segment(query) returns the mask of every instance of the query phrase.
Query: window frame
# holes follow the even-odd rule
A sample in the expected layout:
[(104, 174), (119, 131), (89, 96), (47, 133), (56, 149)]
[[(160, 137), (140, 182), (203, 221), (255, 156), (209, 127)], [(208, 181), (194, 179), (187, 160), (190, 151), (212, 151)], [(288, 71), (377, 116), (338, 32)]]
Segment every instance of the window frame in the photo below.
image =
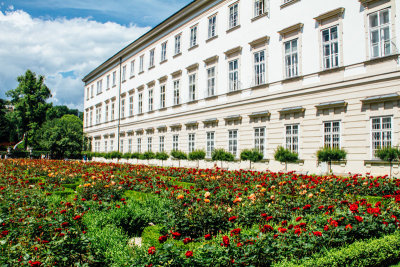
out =
[(178, 105), (182, 104), (180, 102), (180, 79), (176, 79), (173, 81), (174, 91), (174, 105)]
[(206, 132), (206, 158), (211, 158), (213, 152), (215, 148), (215, 131), (209, 131), (211, 132)]
[(174, 54), (175, 56), (181, 54), (182, 49), (181, 48), (181, 43), (182, 33), (178, 33), (180, 34), (175, 35), (175, 43), (174, 50), (175, 54)]
[(145, 72), (144, 71), (144, 54), (142, 54), (139, 58), (139, 73)]
[[(254, 127), (254, 149), (256, 149), (261, 153), (262, 153), (264, 158), (265, 158), (266, 150), (266, 127), (264, 126), (260, 126), (262, 127)], [(263, 136), (260, 135), (262, 129), (263, 135)], [(259, 131), (258, 136), (257, 134), (257, 130)], [(260, 150), (260, 147), (262, 147), (262, 150)], [(262, 145), (261, 142), (260, 142), (262, 139)], [(258, 143), (257, 145), (257, 141), (258, 139)]]
[(208, 17), (208, 39), (210, 39), (217, 36), (217, 14), (214, 14)]
[[(380, 132), (380, 138), (379, 143), (382, 145), (378, 147), (385, 147), (382, 142), (390, 143), (385, 146), (392, 146), (393, 142), (396, 138), (393, 138), (394, 130), (395, 129), (393, 129), (395, 125), (393, 122), (394, 119), (392, 115), (384, 115), (380, 116), (376, 116), (370, 117), (370, 147), (371, 159), (378, 159), (375, 155), (375, 150), (378, 148), (375, 148), (374, 143), (374, 133)], [(385, 132), (386, 134), (390, 134), (390, 140), (388, 140), (384, 141), (382, 137), (383, 127), (382, 128), (383, 123), (383, 119), (387, 119), (388, 117), (390, 120), (390, 130), (386, 130)], [(373, 121), (375, 119), (379, 119), (380, 121), (380, 131), (376, 130), (374, 130), (374, 126)]]
[[(392, 13), (391, 6), (390, 6), (379, 9), (373, 12), (368, 13), (367, 17), (368, 29), (368, 44), (370, 56), (371, 59), (374, 59), (392, 55), (393, 54), (392, 49), (393, 45), (392, 44), (392, 36), (394, 36), (392, 32)], [(378, 31), (379, 38), (378, 45), (379, 51), (378, 56), (374, 56), (372, 39), (372, 31)], [(389, 40), (388, 38), (389, 46), (389, 53), (387, 54), (383, 51), (385, 51), (385, 42), (383, 39), (382, 36), (382, 32), (381, 32), (384, 28), (388, 28)], [(381, 15), (384, 11), (388, 11), (388, 17), (389, 21), (386, 24), (382, 25), (380, 23), (381, 19)], [(377, 17), (378, 25), (372, 28), (371, 27), (371, 23), (370, 19), (372, 15), (374, 15), (377, 14)], [(384, 43), (381, 44), (381, 42), (384, 42)]]
[(172, 151), (178, 151), (179, 149), (179, 135), (177, 134), (175, 134), (171, 137), (173, 138), (172, 145)]
[(198, 39), (197, 41), (198, 33), (198, 24), (195, 25), (191, 27), (190, 28), (190, 43), (189, 48), (192, 48), (198, 45)]
[(160, 85), (160, 109), (165, 108), (166, 106), (166, 85), (165, 83)]
[[(236, 58), (231, 58), (228, 62), (228, 92), (232, 92), (241, 90), (240, 81), (240, 61), (239, 57), (234, 57)], [(236, 68), (231, 70), (231, 68), (230, 64), (235, 61), (237, 61)], [(234, 79), (235, 75), (235, 71), (237, 74), (236, 78), (237, 77), (236, 81), (231, 79), (231, 73)]]
[[(330, 120), (328, 121), (324, 121), (322, 125), (323, 129), (323, 147), (328, 148), (336, 148), (340, 149), (341, 147), (341, 143), (342, 139), (341, 135), (342, 129), (341, 121), (339, 120)], [(338, 123), (338, 125), (339, 131), (337, 132), (334, 131), (334, 123)], [(327, 128), (327, 124), (330, 124), (330, 132), (326, 132)], [(338, 135), (338, 141), (336, 142), (334, 141), (335, 137), (335, 135)], [(327, 144), (327, 137), (329, 137), (329, 144)], [(337, 143), (337, 145), (334, 144)]]
[(239, 137), (239, 133), (238, 129), (229, 129), (228, 132), (228, 151), (232, 154), (233, 154), (236, 159), (238, 156), (239, 145), (238, 142)]
[[(261, 16), (266, 13), (266, 1), (269, 1), (267, 0), (255, 0), (253, 1), (254, 5), (253, 14), (253, 18), (255, 18)], [(262, 8), (259, 8), (259, 4), (262, 3)]]
[[(286, 124), (284, 129), (285, 129), (284, 135), (285, 139), (285, 143), (284, 147), (292, 152), (294, 152), (298, 154), (299, 156), (300, 147), (299, 149), (300, 143), (300, 124), (298, 123), (294, 123), (292, 124)], [(297, 147), (296, 145), (296, 150), (293, 149), (295, 143), (294, 142), (294, 137), (297, 137), (296, 141)], [(296, 126), (297, 126), (297, 132), (295, 135), (293, 132), (293, 127)], [(288, 135), (288, 128), (286, 127), (291, 127), (291, 130), (289, 136)], [(288, 138), (290, 138), (290, 142), (288, 145)]]
[[(299, 67), (300, 64), (299, 59), (299, 38), (292, 38), (294, 39), (287, 40), (283, 42), (284, 50), (284, 60), (285, 78), (288, 79), (298, 77), (300, 76)], [(292, 63), (293, 61), (293, 55), (296, 55), (296, 60), (295, 64), (291, 63), (293, 64), (288, 65), (287, 58), (289, 56), (291, 60)], [(286, 44), (290, 44), (290, 52), (286, 54)], [(293, 50), (293, 42), (295, 42), (296, 40), (296, 50), (294, 54)], [(290, 74), (291, 73), (293, 72), (293, 67), (289, 66), (293, 66), (295, 65), (296, 74)], [(288, 71), (290, 68), (290, 73)]]
[(190, 153), (194, 151), (195, 149), (195, 133), (189, 133), (188, 136), (188, 152)]
[[(214, 65), (207, 66), (206, 70), (207, 80), (207, 97), (211, 97), (216, 95), (217, 74), (217, 68), (216, 64), (212, 64)], [(212, 68), (213, 70), (214, 75), (212, 76), (208, 75), (210, 74), (209, 72)], [(212, 88), (210, 88), (210, 81), (213, 81)], [(210, 93), (210, 89), (212, 90), (212, 94)]]
[(151, 68), (155, 66), (155, 62), (154, 58), (155, 54), (155, 48), (154, 48), (150, 50), (149, 53), (149, 68)]
[(197, 74), (195, 71), (194, 73), (190, 73), (188, 76), (189, 84), (189, 102), (195, 101), (197, 99), (196, 95), (197, 97)]
[(165, 152), (165, 136), (159, 136), (159, 152)]
[(154, 87), (150, 87), (152, 88), (149, 88), (148, 93), (148, 111), (153, 111), (154, 105)]
[(136, 149), (138, 153), (141, 153), (141, 151), (142, 145), (141, 147), (142, 143), (142, 139), (143, 138), (139, 137), (137, 139), (137, 149)]
[(167, 41), (163, 42), (161, 45), (161, 49), (160, 62), (163, 62), (167, 60)]
[[(261, 50), (254, 51), (253, 54), (253, 75), (254, 83), (253, 81), (254, 86), (256, 86), (266, 84), (266, 49), (259, 49)], [(256, 54), (260, 54), (263, 53), (263, 61), (256, 62)], [(260, 73), (257, 74), (257, 68), (258, 66), (258, 71), (262, 65), (263, 67), (263, 72), (259, 71)], [(261, 75), (261, 81), (258, 80), (260, 80), (259, 78)]]
[(151, 137), (147, 137), (147, 152), (152, 152), (152, 137), (150, 136)]
[(141, 93), (138, 93), (138, 114), (142, 114), (143, 112), (143, 92), (139, 92)]
[[(239, 26), (240, 25), (239, 14), (239, 1), (235, 2), (228, 6), (228, 30), (232, 29)], [(236, 6), (236, 10), (235, 12), (235, 8)], [(235, 17), (235, 13), (236, 11), (236, 15)]]
[(135, 60), (132, 60), (130, 63), (130, 68), (131, 66), (130, 72), (130, 76), (131, 78), (135, 76), (134, 70), (135, 68)]
[(129, 97), (129, 116), (133, 116), (134, 114), (134, 96), (132, 95), (130, 96)]

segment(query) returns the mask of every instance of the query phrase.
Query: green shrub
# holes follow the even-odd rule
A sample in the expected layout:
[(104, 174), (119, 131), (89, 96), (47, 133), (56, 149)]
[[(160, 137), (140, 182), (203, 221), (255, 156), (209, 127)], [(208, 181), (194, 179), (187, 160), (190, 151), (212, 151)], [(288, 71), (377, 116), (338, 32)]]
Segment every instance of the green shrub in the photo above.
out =
[(390, 178), (392, 175), (392, 162), (400, 159), (400, 149), (395, 147), (391, 147), (387, 146), (387, 147), (380, 148), (375, 152), (375, 156), (376, 156), (380, 159), (386, 161), (388, 161), (390, 165)]
[(110, 159), (120, 159), (122, 157), (122, 153), (115, 151), (108, 153)]
[(224, 150), (225, 149), (215, 149), (212, 153), (212, 160), (215, 161), (234, 161), (234, 156), (233, 154), (229, 152)]
[(147, 159), (145, 160), (154, 159), (155, 157), (155, 153), (154, 153), (151, 151), (147, 151), (143, 153), (141, 159)]
[(171, 156), (175, 159), (177, 159), (182, 160), (187, 159), (187, 154), (182, 151), (178, 150), (175, 150), (171, 152)]
[(133, 159), (140, 159), (142, 157), (141, 153), (137, 152), (133, 153), (131, 155), (132, 160)]
[(285, 168), (287, 171), (287, 163), (292, 162), (296, 162), (298, 159), (298, 154), (290, 151), (289, 149), (285, 149), (284, 147), (280, 146), (278, 146), (275, 152), (274, 156), (275, 160), (276, 160), (282, 163), (285, 163)]
[(250, 169), (251, 167), (251, 162), (257, 162), (262, 160), (263, 159), (263, 155), (259, 150), (255, 149), (246, 149), (242, 151), (240, 155), (241, 160), (248, 161), (246, 160), (250, 161)]
[(188, 159), (191, 160), (203, 160), (205, 158), (206, 154), (207, 153), (203, 150), (195, 150), (191, 152), (190, 152), (188, 156)]
[(162, 247), (162, 243), (161, 245), (158, 241), (158, 238), (162, 235), (161, 232), (161, 231), (165, 229), (165, 227), (161, 225), (156, 225), (152, 226), (149, 226), (144, 229), (141, 236), (142, 238), (142, 246), (146, 248), (151, 247), (149, 246), (154, 246), (158, 249)]
[(131, 157), (131, 153), (127, 152), (128, 153), (124, 153), (122, 156), (123, 159), (130, 159)]
[(328, 164), (329, 170), (331, 173), (331, 162), (334, 161), (339, 161), (345, 159), (347, 154), (345, 150), (337, 148), (336, 148), (325, 147), (317, 151), (317, 157), (318, 161), (325, 162), (329, 163)]

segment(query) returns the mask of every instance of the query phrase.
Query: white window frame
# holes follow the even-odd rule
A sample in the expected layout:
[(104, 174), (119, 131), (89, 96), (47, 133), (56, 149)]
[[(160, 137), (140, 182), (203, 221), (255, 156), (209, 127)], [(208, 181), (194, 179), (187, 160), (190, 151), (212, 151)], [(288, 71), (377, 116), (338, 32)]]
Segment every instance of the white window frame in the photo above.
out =
[(142, 93), (138, 93), (138, 114), (144, 113), (143, 112), (143, 93), (141, 92)]
[(153, 67), (154, 65), (154, 58), (155, 50), (154, 48), (150, 50), (149, 53), (149, 68)]
[(114, 140), (110, 140), (110, 152), (113, 152), (114, 150)]
[(195, 149), (195, 133), (189, 133), (188, 136), (188, 151), (189, 153), (194, 151)]
[(215, 148), (215, 132), (206, 132), (206, 156), (207, 158), (211, 158), (212, 153)]
[(108, 142), (106, 139), (104, 142), (104, 152), (106, 152), (107, 154), (108, 150)]
[(108, 122), (109, 110), (109, 106), (107, 103), (105, 106), (105, 122)]
[(179, 35), (178, 33), (175, 37), (175, 55), (177, 55), (181, 53), (181, 38), (182, 34), (180, 33)]
[(121, 101), (121, 118), (124, 118), (125, 116), (125, 98), (122, 98)]
[(208, 18), (208, 39), (212, 38), (213, 37), (217, 36), (216, 33), (217, 29), (216, 28), (217, 18), (217, 14), (214, 14)]
[(112, 102), (111, 105), (111, 120), (112, 122), (115, 118), (115, 102)]
[(173, 81), (174, 87), (174, 105), (179, 105), (180, 103), (180, 81), (181, 80), (177, 79)]
[(142, 138), (137, 138), (137, 152), (140, 153), (141, 153), (141, 144)]
[(132, 60), (130, 63), (130, 77), (134, 77), (135, 75), (134, 68), (135, 70), (135, 60)]
[(159, 136), (159, 152), (164, 152), (165, 150), (165, 136)]
[(139, 59), (139, 73), (140, 73), (144, 71), (144, 55), (141, 55)]
[(152, 137), (148, 137), (147, 140), (147, 151), (150, 152), (152, 151)]
[(236, 159), (238, 155), (238, 130), (236, 129), (231, 129), (233, 130), (228, 130), (228, 151), (232, 154), (233, 154)]
[(126, 66), (125, 64), (122, 68), (122, 82), (126, 81)]
[(300, 125), (298, 124), (289, 124), (285, 125), (285, 148), (290, 150), (292, 152), (299, 154), (299, 145), (300, 129)]
[[(229, 72), (228, 76), (229, 92), (240, 90), (239, 68), (239, 58), (236, 58), (229, 61), (228, 62), (228, 72)], [(236, 61), (236, 65), (235, 63)]]
[(90, 120), (89, 121), (91, 127), (93, 124), (93, 112), (94, 111), (90, 110)]
[[(298, 77), (299, 73), (299, 38), (293, 38), (295, 39), (288, 40), (284, 42), (284, 52), (285, 54), (284, 59), (285, 73), (285, 77), (288, 78)], [(296, 48), (295, 52), (293, 49), (293, 45), (295, 41), (296, 43)], [(286, 48), (288, 43), (289, 47), (289, 52)]]
[(119, 152), (121, 153), (125, 153), (123, 152), (124, 150), (124, 139), (121, 139), (120, 142), (120, 147)]
[(323, 138), (324, 146), (325, 147), (332, 148), (336, 148), (340, 149), (341, 147), (341, 121), (339, 120), (335, 120), (331, 121), (327, 121), (323, 122), (323, 132), (324, 140)]
[(197, 39), (198, 25), (197, 25), (190, 27), (190, 48), (191, 48), (197, 45)]
[(87, 87), (86, 94), (86, 100), (89, 100), (90, 96), (89, 91), (90, 93), (90, 87)]
[(94, 96), (94, 84), (92, 84), (91, 87), (91, 98), (95, 97)]
[(215, 96), (216, 94), (216, 66), (214, 65), (206, 69), (207, 75), (207, 95), (208, 97)]
[(129, 138), (128, 141), (128, 153), (132, 153), (132, 138)]
[[(339, 25), (334, 25), (334, 26), (322, 29), (321, 29), (322, 51), (322, 56), (323, 60), (322, 65), (324, 69), (330, 69), (335, 68), (340, 66), (340, 57), (339, 50), (340, 52), (339, 35)], [(332, 30), (336, 28), (336, 38), (331, 38), (334, 36)], [(324, 37), (326, 32), (328, 32), (328, 41), (327, 39), (326, 41)]]
[(134, 99), (133, 95), (129, 97), (129, 116), (133, 116), (134, 114)]
[(266, 127), (255, 127), (254, 130), (254, 148), (264, 155), (264, 159), (265, 158), (266, 146)]
[(106, 90), (110, 89), (110, 75), (109, 73), (106, 77)]
[(191, 73), (193, 74), (189, 74), (189, 101), (195, 101), (196, 99), (196, 83), (197, 77), (196, 73)]
[(254, 67), (254, 84), (255, 86), (265, 84), (266, 82), (266, 64), (265, 60), (266, 56), (266, 50), (260, 50), (253, 53)]
[(229, 9), (229, 15), (228, 28), (231, 29), (238, 26), (239, 24), (239, 1), (234, 3), (228, 7)]
[[(388, 147), (392, 146), (393, 140), (393, 128), (394, 124), (393, 123), (393, 117), (391, 116), (378, 116), (376, 117), (372, 117), (370, 118), (371, 136), (371, 158), (373, 159), (377, 159), (376, 155), (375, 157), (375, 152), (379, 147), (383, 148), (384, 147)], [(377, 120), (379, 121), (379, 128), (374, 128), (374, 121), (378, 121)], [(387, 121), (383, 121), (389, 119), (390, 128), (387, 128)]]
[(167, 41), (166, 41), (162, 43), (161, 46), (161, 55), (160, 59), (161, 57), (160, 61), (162, 62), (166, 60), (167, 58), (166, 59), (167, 53)]
[(116, 72), (115, 70), (112, 74), (112, 85), (113, 87), (116, 86)]
[(269, 0), (254, 0), (254, 17), (256, 17), (260, 16), (264, 14), (266, 9), (265, 6), (266, 3), (265, 2)]
[(153, 96), (154, 91), (153, 88), (150, 88), (148, 92), (148, 111), (153, 111), (154, 94)]
[(172, 150), (175, 151), (179, 150), (179, 136), (180, 135), (177, 134), (173, 135), (173, 140), (172, 144), (173, 146)]
[[(369, 35), (370, 57), (372, 58), (377, 58), (387, 56), (392, 54), (391, 35), (391, 9), (392, 8), (388, 7), (372, 13), (368, 14), (368, 23)], [(382, 13), (388, 11), (388, 19), (389, 19), (387, 23), (381, 24), (381, 19)], [(373, 15), (377, 15), (378, 25), (374, 27), (371, 27), (371, 18)], [(373, 35), (374, 31), (378, 33), (378, 41), (373, 43)], [(388, 39), (384, 39), (385, 35), (385, 29), (390, 37)], [(378, 55), (374, 55), (374, 48), (378, 48)], [(388, 52), (386, 51), (386, 47), (388, 47)]]
[(160, 108), (165, 108), (166, 106), (166, 84), (162, 84), (161, 86), (160, 84)]

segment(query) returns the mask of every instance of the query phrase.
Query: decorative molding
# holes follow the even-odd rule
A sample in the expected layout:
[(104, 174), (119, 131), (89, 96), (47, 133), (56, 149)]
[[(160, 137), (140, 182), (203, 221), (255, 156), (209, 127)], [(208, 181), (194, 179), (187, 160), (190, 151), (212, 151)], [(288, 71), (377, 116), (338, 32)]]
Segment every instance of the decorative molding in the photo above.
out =
[(348, 103), (343, 100), (338, 101), (328, 102), (321, 103), (315, 106), (318, 109), (323, 110), (321, 109), (326, 109), (340, 107), (346, 107)]
[(182, 70), (178, 70), (171, 73), (172, 78), (173, 77), (176, 77), (181, 75), (182, 74)]
[(290, 26), (279, 31), (278, 32), (279, 34), (283, 36), (287, 34), (292, 32), (299, 31), (303, 28), (304, 24), (302, 23), (297, 23), (297, 24)]
[(266, 36), (256, 39), (250, 42), (249, 41), (249, 45), (253, 47), (258, 45), (267, 43), (269, 41), (270, 37), (266, 35)]
[(217, 55), (210, 57), (204, 60), (203, 60), (205, 64), (209, 64), (215, 62), (217, 62), (219, 58), (219, 56)]
[(364, 104), (376, 103), (378, 102), (391, 101), (400, 100), (400, 95), (397, 93), (392, 93), (390, 94), (380, 95), (368, 97), (360, 101)]
[(145, 86), (143, 83), (142, 85), (138, 86), (137, 89), (139, 91), (143, 90)]
[(223, 119), (226, 121), (235, 121), (239, 120), (239, 122), (242, 118), (242, 116), (240, 115), (230, 115), (232, 116), (228, 116)]
[(280, 6), (281, 9), (293, 4), (300, 1), (301, 0), (293, 0), (289, 1), (285, 3)]
[(345, 10), (345, 8), (341, 7), (336, 9), (335, 9), (322, 14), (314, 18), (315, 21), (321, 22), (323, 20), (334, 17), (338, 17), (342, 16)]
[(359, 1), (362, 5), (367, 6), (375, 2), (382, 1), (380, 0), (359, 0)]
[(158, 79), (159, 82), (161, 83), (165, 82), (168, 78), (168, 77), (169, 76), (165, 75), (159, 78)]
[(151, 87), (155, 85), (155, 80), (151, 80), (153, 81), (148, 82), (147, 85), (149, 87)]
[(268, 111), (262, 111), (260, 112), (252, 112), (254, 113), (247, 115), (251, 118), (262, 117), (268, 117), (272, 114)]
[(285, 108), (279, 111), (278, 111), (281, 115), (285, 114), (296, 113), (304, 112), (305, 110), (306, 109), (301, 106), (299, 106), (295, 107)]
[(189, 121), (191, 122), (186, 122), (185, 125), (188, 126), (197, 126), (198, 124), (198, 122), (196, 121)]
[(176, 128), (181, 128), (182, 126), (182, 124), (181, 123), (178, 123), (170, 125), (170, 127), (171, 129)]
[(218, 119), (216, 118), (210, 118), (212, 119), (207, 119), (203, 121), (203, 124), (218, 123)]
[(229, 56), (235, 53), (240, 53), (242, 51), (242, 47), (241, 46), (237, 46), (237, 47), (230, 49), (224, 52), (225, 55), (228, 56)]
[(198, 63), (193, 63), (195, 64), (192, 64), (186, 67), (186, 70), (189, 71), (196, 69), (198, 69), (199, 65)]

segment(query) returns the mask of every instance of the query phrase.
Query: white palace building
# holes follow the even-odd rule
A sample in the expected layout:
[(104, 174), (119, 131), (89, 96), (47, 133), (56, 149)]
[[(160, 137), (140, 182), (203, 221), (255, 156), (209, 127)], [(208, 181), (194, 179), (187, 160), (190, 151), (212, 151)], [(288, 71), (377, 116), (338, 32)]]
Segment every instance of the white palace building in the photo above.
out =
[[(274, 152), (280, 144), (298, 153), (300, 160), (289, 169), (318, 173), (325, 167), (316, 160), (316, 151), (323, 146), (339, 147), (348, 151), (347, 160), (333, 166), (334, 171), (340, 173), (388, 173), (387, 164), (374, 157), (374, 151), (381, 146), (400, 144), (400, 39), (400, 4), (400, 0), (200, 0), (192, 2), (114, 55), (84, 77), (85, 89), (84, 133), (91, 139), (93, 151), (106, 152), (115, 151), (124, 152), (164, 151), (181, 150), (187, 152), (197, 149), (205, 149), (208, 158), (214, 148), (224, 148), (238, 157), (243, 149), (256, 148), (264, 152), (265, 161), (258, 165), (260, 169), (283, 170), (283, 166), (274, 160)], [(399, 165), (395, 164), (393, 173), (400, 172)], [(232, 163), (244, 168), (242, 163)]]

